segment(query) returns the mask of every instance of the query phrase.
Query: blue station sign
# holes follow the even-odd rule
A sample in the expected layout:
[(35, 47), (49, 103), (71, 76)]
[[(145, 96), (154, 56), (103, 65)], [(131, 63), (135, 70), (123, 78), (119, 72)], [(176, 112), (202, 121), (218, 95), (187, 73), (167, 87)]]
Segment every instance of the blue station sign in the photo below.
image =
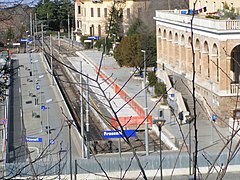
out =
[(28, 43), (33, 41), (30, 39), (22, 39), (19, 41), (24, 42), (28, 42)]
[(40, 90), (40, 85), (36, 85), (36, 90)]
[(42, 142), (42, 138), (34, 137), (26, 137), (26, 142)]
[(99, 36), (90, 36), (86, 39), (91, 40), (99, 40), (100, 39)]
[[(102, 136), (104, 139), (113, 138), (122, 138), (124, 136), (122, 132), (123, 131), (117, 130), (118, 131), (114, 130), (107, 130), (109, 131), (104, 131), (102, 132)], [(131, 137), (136, 137), (136, 131), (134, 130), (124, 130), (125, 133), (128, 138)]]
[(41, 108), (42, 111), (46, 110), (48, 108), (46, 106), (42, 105)]

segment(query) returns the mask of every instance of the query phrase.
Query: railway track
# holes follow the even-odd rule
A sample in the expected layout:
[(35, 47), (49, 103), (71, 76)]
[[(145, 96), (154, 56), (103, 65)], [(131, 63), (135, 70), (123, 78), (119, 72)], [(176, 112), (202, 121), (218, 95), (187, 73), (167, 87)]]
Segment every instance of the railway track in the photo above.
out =
[[(74, 47), (70, 47), (68, 43), (61, 42), (61, 48), (60, 50), (56, 42), (54, 42), (52, 46), (60, 52), (60, 55), (58, 52), (54, 51), (53, 69), (53, 74), (58, 84), (67, 104), (72, 115), (75, 121), (80, 133), (80, 126), (81, 122), (80, 115), (80, 101), (79, 103), (80, 96), (79, 91), (77, 87), (80, 85), (75, 82), (79, 82), (78, 76), (74, 72), (71, 78), (68, 72), (70, 68), (66, 68), (63, 64), (67, 64), (69, 66), (74, 69), (74, 68), (69, 61), (67, 57), (79, 57), (75, 53), (78, 49)], [(99, 153), (118, 152), (118, 139), (108, 140), (103, 140), (101, 133), (104, 129), (100, 126), (98, 120), (97, 122), (94, 113), (90, 111), (90, 115), (89, 119), (90, 123), (90, 140), (91, 148), (93, 153)], [(144, 142), (144, 131), (138, 131), (136, 138), (130, 138), (132, 144), (137, 151), (144, 151), (145, 147)], [(159, 149), (159, 144), (158, 137), (153, 135), (149, 135), (149, 149), (154, 151)], [(107, 117), (111, 117), (110, 113), (103, 107), (97, 107), (97, 101), (99, 101), (95, 95), (91, 95), (90, 100), (92, 105), (97, 109), (105, 114), (108, 113)], [(130, 151), (129, 146), (123, 142), (121, 149), (122, 152), (126, 152)], [(45, 56), (47, 59), (50, 66), (50, 55), (46, 52)], [(59, 59), (61, 62), (63, 63), (59, 63)], [(165, 145), (163, 149), (166, 149)], [(85, 110), (84, 113), (84, 118), (85, 116)], [(86, 105), (84, 103), (84, 108)]]

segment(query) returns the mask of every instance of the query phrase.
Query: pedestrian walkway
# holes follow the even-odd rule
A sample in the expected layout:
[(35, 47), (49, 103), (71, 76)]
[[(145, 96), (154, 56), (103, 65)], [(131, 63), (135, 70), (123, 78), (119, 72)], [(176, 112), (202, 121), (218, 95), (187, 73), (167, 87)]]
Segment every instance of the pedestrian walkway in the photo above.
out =
[[(136, 97), (134, 98), (143, 108), (144, 102), (144, 96), (143, 92), (138, 93), (143, 87), (142, 80), (137, 80), (133, 78), (128, 79), (131, 75), (132, 68), (124, 67), (119, 67), (117, 63), (112, 56), (104, 56), (103, 59), (101, 72), (115, 80), (115, 83), (119, 85), (120, 87), (124, 86), (123, 90), (127, 92), (130, 97)], [(216, 150), (220, 150), (224, 144), (221, 140), (221, 138), (229, 136), (228, 128), (220, 128), (216, 126), (206, 119), (201, 121), (197, 122), (198, 132), (199, 148), (207, 152), (216, 152)], [(183, 142), (182, 133), (186, 139), (189, 131), (189, 124), (185, 124), (180, 126), (180, 128), (176, 122), (176, 119), (172, 120), (174, 122), (166, 122), (163, 129), (164, 134), (178, 147), (180, 147)], [(92, 50), (86, 50), (84, 51), (80, 51), (76, 53), (87, 61), (97, 67), (99, 66), (102, 54), (100, 51)], [(158, 118), (158, 112), (159, 106), (156, 102), (152, 101), (148, 93), (148, 110), (154, 118)], [(189, 144), (189, 140), (187, 139), (185, 144)], [(193, 147), (193, 140), (194, 138), (192, 137), (192, 149)], [(158, 130), (153, 126), (153, 130)], [(192, 129), (192, 135), (194, 135)]]
[[(70, 150), (69, 139), (69, 135), (71, 132), (72, 149), (71, 147), (72, 160), (78, 159), (82, 155), (80, 143), (80, 136), (77, 130), (74, 126), (70, 129), (68, 125), (68, 120), (73, 120), (62, 95), (56, 83), (52, 77), (46, 59), (39, 53), (34, 53), (30, 54), (26, 53), (24, 54), (18, 54), (13, 58), (16, 58), (21, 66), (17, 73), (20, 84), (20, 88), (17, 88), (15, 94), (21, 98), (21, 105), (18, 111), (21, 112), (21, 117), (15, 118), (13, 122), (15, 124), (14, 131), (16, 133), (24, 130), (24, 134), (21, 138), (21, 142), (28, 146), (23, 151), (26, 155), (22, 161), (22, 164), (18, 164), (19, 161), (13, 161), (6, 164), (6, 168), (8, 176), (9, 177), (13, 176), (19, 169), (24, 172), (40, 174), (57, 174), (63, 172), (69, 172), (69, 158), (68, 158)], [(26, 166), (24, 170), (21, 169), (26, 163)], [(29, 164), (34, 161), (33, 166)]]

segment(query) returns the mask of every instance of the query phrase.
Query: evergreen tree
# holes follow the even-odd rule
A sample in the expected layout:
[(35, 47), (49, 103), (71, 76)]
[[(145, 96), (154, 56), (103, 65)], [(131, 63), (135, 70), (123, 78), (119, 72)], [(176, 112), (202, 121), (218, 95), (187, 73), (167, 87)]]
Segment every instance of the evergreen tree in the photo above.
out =
[(60, 27), (61, 28), (67, 29), (68, 23), (68, 14), (70, 17), (70, 19), (72, 19), (74, 14), (73, 9), (74, 9), (73, 5), (70, 0), (58, 0), (52, 1), (48, 0), (44, 0), (44, 4), (41, 0), (37, 5), (36, 7), (37, 19), (40, 20), (45, 20), (44, 23), (51, 27), (48, 28), (51, 30), (59, 31)]
[(109, 13), (109, 17), (107, 22), (108, 28), (107, 27), (107, 32), (111, 37), (114, 34), (117, 36), (115, 37), (119, 37), (123, 36), (123, 24), (122, 26), (123, 20), (123, 13), (121, 9), (118, 9), (114, 6), (112, 6)]
[(126, 36), (125, 36), (115, 50), (114, 56), (120, 66), (140, 67), (140, 71), (143, 67), (143, 53), (140, 53), (142, 49), (146, 50), (146, 56), (147, 66), (156, 66), (156, 36), (153, 34), (148, 33), (146, 29), (147, 29), (145, 24), (139, 19), (136, 19), (131, 26), (130, 26)]

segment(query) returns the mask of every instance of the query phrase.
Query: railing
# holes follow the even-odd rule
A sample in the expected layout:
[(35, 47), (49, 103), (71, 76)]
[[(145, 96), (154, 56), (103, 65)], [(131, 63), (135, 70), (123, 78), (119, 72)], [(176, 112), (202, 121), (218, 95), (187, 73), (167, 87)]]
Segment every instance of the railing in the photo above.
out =
[(239, 30), (240, 28), (240, 21), (238, 20), (227, 20), (226, 23), (226, 29), (229, 30)]
[[(223, 31), (228, 30), (240, 30), (240, 20), (222, 19), (221, 20), (217, 19), (206, 18), (203, 16), (197, 16), (194, 18), (193, 25), (193, 26), (198, 27), (206, 28), (211, 29)], [(168, 22), (173, 23), (175, 22), (187, 24), (188, 27), (190, 27), (190, 24), (192, 16), (190, 15), (183, 14), (179, 14), (177, 10), (174, 14), (174, 11), (162, 10), (157, 10), (156, 12), (156, 16), (154, 19), (158, 20), (159, 19), (168, 23)]]
[(240, 85), (238, 84), (231, 84), (230, 94), (231, 92), (231, 94), (235, 94), (239, 93), (239, 89)]

